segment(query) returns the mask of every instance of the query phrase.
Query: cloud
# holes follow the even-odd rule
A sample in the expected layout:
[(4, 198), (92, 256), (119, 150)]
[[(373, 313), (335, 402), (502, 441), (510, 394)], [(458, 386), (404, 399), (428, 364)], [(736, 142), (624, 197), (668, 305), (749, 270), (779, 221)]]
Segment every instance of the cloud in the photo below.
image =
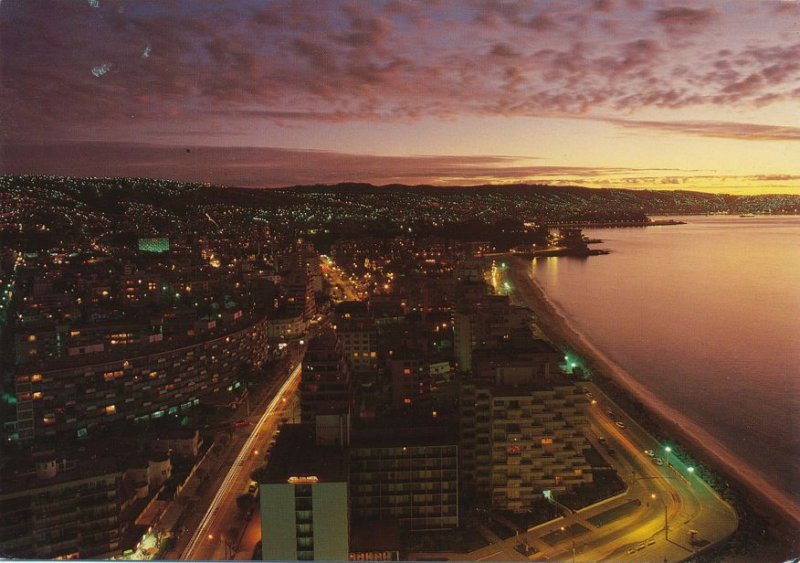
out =
[(668, 33), (691, 33), (696, 32), (710, 24), (717, 16), (716, 12), (712, 9), (699, 9), (680, 6), (673, 7), (656, 10), (654, 14), (654, 20), (662, 26)]
[[(411, 120), (484, 116), (584, 116), (629, 113), (652, 108), (676, 109), (712, 105), (735, 108), (761, 107), (797, 98), (800, 44), (787, 39), (794, 32), (790, 22), (773, 14), (773, 4), (747, 12), (740, 4), (725, 9), (726, 22), (751, 17), (753, 25), (739, 31), (735, 40), (708, 33), (676, 38), (672, 32), (706, 27), (721, 17), (712, 9), (668, 5), (652, 11), (621, 1), (597, 0), (588, 11), (584, 2), (517, 3), (494, 0), (420, 4), (400, 1), (357, 3), (276, 0), (271, 4), (237, 2), (234, 9), (218, 3), (150, 4), (121, 0), (93, 9), (85, 3), (4, 2), (0, 39), (3, 79), (0, 85), (2, 136), (7, 139), (147, 139), (158, 130), (187, 131), (198, 123), (224, 131), (239, 126), (217, 119), (226, 112), (272, 123)], [(103, 62), (112, 70), (95, 79), (90, 71)], [(758, 31), (768, 24), (776, 31), (767, 35)]]
[(276, 148), (179, 146), (171, 147), (157, 145), (114, 143), (49, 143), (45, 144), (13, 144), (6, 146), (2, 173), (116, 177), (152, 177), (250, 187), (276, 187), (297, 184), (330, 183), (345, 181), (361, 181), (382, 184), (395, 182), (412, 183), (433, 183), (448, 185), (568, 178), (589, 179), (641, 172), (648, 169), (620, 167), (598, 167), (531, 165), (536, 157), (494, 156), (387, 156)]
[(654, 121), (608, 118), (602, 120), (625, 128), (653, 130), (694, 136), (753, 141), (800, 141), (800, 127), (713, 121)]

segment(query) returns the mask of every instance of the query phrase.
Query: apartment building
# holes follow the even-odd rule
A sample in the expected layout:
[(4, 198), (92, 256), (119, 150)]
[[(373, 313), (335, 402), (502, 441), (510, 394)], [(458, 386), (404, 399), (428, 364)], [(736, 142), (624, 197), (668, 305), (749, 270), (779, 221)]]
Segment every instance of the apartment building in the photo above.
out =
[(560, 375), (548, 379), (507, 382), (473, 381), (463, 383), (460, 392), (461, 414), (461, 465), (464, 490), (497, 510), (524, 511), (546, 490), (561, 492), (592, 480), (591, 467), (583, 455), (588, 443), (583, 431), (587, 423), (584, 413), (589, 404), (582, 392)]

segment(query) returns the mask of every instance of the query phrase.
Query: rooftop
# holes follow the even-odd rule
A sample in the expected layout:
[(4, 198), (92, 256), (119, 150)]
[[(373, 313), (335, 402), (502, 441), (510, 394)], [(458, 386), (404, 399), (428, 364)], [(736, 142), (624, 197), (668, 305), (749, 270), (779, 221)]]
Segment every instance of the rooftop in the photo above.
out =
[(290, 477), (301, 477), (314, 476), (321, 482), (342, 482), (347, 481), (347, 464), (345, 452), (339, 446), (319, 446), (316, 442), (316, 432), (313, 424), (288, 424), (282, 426), (281, 433), (276, 442), (265, 473), (264, 483), (287, 483)]

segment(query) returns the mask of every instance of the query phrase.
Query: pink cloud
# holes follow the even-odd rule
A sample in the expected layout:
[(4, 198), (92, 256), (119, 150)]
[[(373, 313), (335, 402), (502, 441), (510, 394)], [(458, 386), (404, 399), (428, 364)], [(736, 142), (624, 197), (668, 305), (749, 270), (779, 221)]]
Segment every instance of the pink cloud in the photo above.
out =
[[(534, 4), (474, 0), (462, 3), (421, 5), (407, 2), (341, 4), (300, 1), (231, 10), (214, 4), (192, 3), (186, 9), (157, 5), (144, 11), (139, 3), (101, 4), (100, 9), (88, 9), (75, 2), (50, 9), (39, 3), (5, 4), (0, 39), (3, 74), (1, 87), (4, 138), (141, 138), (162, 127), (179, 133), (200, 121), (207, 125), (226, 112), (274, 122), (413, 120), (428, 117), (586, 115), (717, 104), (735, 107), (760, 106), (796, 98), (800, 56), (800, 44), (788, 42), (778, 34), (727, 41), (704, 33), (702, 55), (685, 38), (661, 37), (660, 29), (685, 29), (708, 26), (721, 17), (711, 9), (668, 6), (651, 12), (632, 8), (630, 3), (599, 1), (585, 11), (586, 4), (570, 1)], [(108, 63), (111, 69), (99, 79), (92, 76), (91, 68)], [(771, 23), (780, 22), (768, 5), (762, 10)], [(151, 47), (148, 58), (140, 57), (145, 45)], [(223, 119), (214, 122), (221, 130), (228, 126)], [(602, 30), (613, 25), (614, 33)]]
[(710, 121), (651, 121), (618, 119), (611, 118), (603, 120), (625, 128), (654, 130), (694, 136), (730, 139), (756, 141), (800, 141), (800, 127), (767, 125), (760, 124)]

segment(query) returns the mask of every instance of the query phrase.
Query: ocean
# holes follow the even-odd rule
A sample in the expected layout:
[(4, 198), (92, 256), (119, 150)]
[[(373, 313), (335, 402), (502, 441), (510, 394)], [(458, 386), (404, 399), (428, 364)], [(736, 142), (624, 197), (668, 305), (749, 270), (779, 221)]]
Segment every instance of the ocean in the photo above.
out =
[(639, 228), (585, 230), (585, 235), (605, 241), (596, 247), (612, 251), (609, 255), (586, 258), (538, 258), (533, 261), (533, 276), (553, 304), (576, 330), (664, 405), (689, 428), (694, 428), (706, 448), (726, 458), (747, 481), (761, 489), (774, 489), (778, 496), (800, 507), (800, 217), (674, 216), (686, 225)]

